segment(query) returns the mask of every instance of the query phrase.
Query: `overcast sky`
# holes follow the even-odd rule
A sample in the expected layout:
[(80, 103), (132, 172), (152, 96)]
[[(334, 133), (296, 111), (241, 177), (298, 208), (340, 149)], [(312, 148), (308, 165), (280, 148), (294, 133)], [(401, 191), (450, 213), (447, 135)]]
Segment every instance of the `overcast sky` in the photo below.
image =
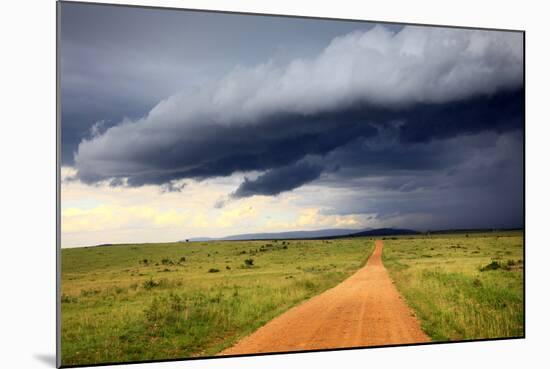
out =
[(61, 3), (62, 247), (107, 243), (172, 241), (199, 236), (219, 236), (240, 233), (339, 228), (396, 227), (419, 229), (523, 227), (523, 38), (521, 33), (472, 30), (228, 14)]

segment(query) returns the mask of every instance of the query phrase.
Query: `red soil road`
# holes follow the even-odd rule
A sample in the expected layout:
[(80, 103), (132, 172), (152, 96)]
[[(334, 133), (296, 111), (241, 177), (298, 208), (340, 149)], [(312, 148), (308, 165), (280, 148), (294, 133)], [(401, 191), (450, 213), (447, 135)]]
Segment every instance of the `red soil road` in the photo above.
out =
[(232, 355), (258, 353), (372, 346), (426, 342), (431, 340), (422, 330), (412, 311), (401, 297), (389, 276), (381, 260), (383, 242), (377, 239), (375, 250), (364, 267), (335, 287), (300, 304), (272, 320), (249, 336), (239, 341), (236, 345), (225, 350), (219, 355)]

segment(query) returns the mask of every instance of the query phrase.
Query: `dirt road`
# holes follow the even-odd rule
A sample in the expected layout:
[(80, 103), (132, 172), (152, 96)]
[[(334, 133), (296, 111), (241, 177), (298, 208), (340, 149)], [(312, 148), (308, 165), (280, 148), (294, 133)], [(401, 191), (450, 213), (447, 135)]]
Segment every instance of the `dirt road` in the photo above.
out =
[(335, 287), (302, 303), (274, 319), (249, 336), (244, 338), (234, 346), (223, 351), (220, 355), (229, 355), (268, 352), (273, 352), (382, 345), (426, 342), (430, 339), (421, 329), (417, 320), (393, 284), (381, 260), (383, 241), (376, 241), (375, 250), (364, 267)]

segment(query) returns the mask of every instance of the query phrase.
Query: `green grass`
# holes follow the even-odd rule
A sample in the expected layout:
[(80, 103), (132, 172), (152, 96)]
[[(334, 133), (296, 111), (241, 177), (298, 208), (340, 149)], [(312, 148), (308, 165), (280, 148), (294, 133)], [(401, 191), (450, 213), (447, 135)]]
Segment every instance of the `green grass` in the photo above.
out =
[[(363, 265), (373, 248), (372, 239), (347, 239), (327, 241), (277, 241), (210, 242), (107, 246), (62, 250), (62, 365), (163, 359), (213, 355), (229, 346), (296, 304), (337, 284)], [(384, 263), (397, 287), (417, 314), (426, 333), (436, 341), (523, 336), (523, 235), (520, 231), (495, 234), (464, 234), (400, 237), (385, 237)]]
[(373, 240), (353, 239), (328, 241), (277, 241), (211, 242), (105, 246), (62, 250), (62, 321), (61, 330), (62, 364), (66, 365), (177, 358), (212, 355), (222, 350), (296, 304), (333, 286), (346, 278), (365, 263), (373, 248)]
[(384, 243), (383, 261), (398, 289), (411, 307), (415, 310), (425, 332), (435, 341), (460, 340), (524, 336), (523, 304), (523, 232), (519, 232), (439, 235), (408, 238), (387, 238)]

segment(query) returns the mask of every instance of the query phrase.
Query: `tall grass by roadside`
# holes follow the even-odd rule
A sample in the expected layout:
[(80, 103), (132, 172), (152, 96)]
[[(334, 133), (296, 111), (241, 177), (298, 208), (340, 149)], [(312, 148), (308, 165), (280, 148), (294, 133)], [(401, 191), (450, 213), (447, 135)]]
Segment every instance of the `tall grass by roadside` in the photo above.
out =
[(373, 248), (372, 240), (357, 239), (330, 241), (259, 241), (184, 243), (111, 246), (62, 250), (62, 361), (63, 365), (124, 361), (151, 360), (212, 355), (231, 345), (294, 305), (339, 283), (365, 263)]
[(383, 261), (398, 289), (404, 296), (408, 303), (416, 312), (426, 333), (436, 341), (475, 339), (524, 336), (523, 309), (523, 236), (521, 232), (501, 234), (470, 234), (440, 235), (433, 237), (388, 240), (384, 241)]

